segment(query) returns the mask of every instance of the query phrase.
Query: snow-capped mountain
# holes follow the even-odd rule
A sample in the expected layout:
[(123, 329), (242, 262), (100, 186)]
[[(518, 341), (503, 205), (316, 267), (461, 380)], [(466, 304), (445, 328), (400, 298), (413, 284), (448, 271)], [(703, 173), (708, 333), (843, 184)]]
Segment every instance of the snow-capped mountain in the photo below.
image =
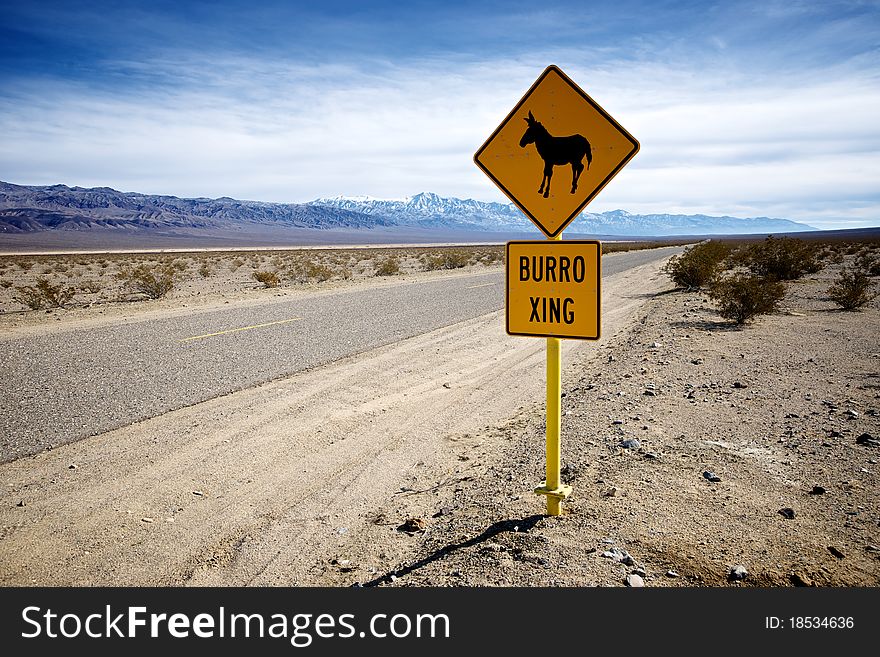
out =
[[(384, 200), (367, 197), (341, 197), (317, 199), (308, 205), (345, 210), (384, 219), (399, 225), (506, 232), (533, 232), (535, 227), (515, 205), (441, 197), (433, 193), (425, 192), (400, 200)], [(810, 226), (788, 220), (762, 217), (745, 219), (727, 216), (658, 214), (638, 215), (621, 210), (600, 213), (584, 213), (567, 229), (569, 233), (642, 236), (768, 233), (793, 232), (815, 230)]]
[(639, 236), (720, 235), (779, 233), (799, 232), (815, 230), (812, 226), (788, 220), (764, 217), (750, 218), (740, 218), (729, 216), (658, 214), (639, 215), (620, 210), (601, 213), (584, 213), (574, 221), (568, 231), (582, 233)]
[(532, 229), (532, 223), (513, 205), (442, 197), (430, 192), (425, 192), (400, 200), (385, 200), (368, 197), (346, 197), (324, 198), (313, 201), (308, 205), (346, 210), (388, 219), (400, 225), (492, 231), (523, 231)]

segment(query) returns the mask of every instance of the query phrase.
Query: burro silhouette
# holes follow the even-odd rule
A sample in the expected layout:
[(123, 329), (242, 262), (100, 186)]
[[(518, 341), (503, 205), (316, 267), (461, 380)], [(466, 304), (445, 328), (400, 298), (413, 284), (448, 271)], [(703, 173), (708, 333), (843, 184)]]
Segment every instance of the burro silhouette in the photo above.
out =
[(584, 136), (579, 134), (560, 137), (552, 136), (542, 124), (534, 118), (533, 113), (529, 111), (528, 117), (524, 118), (528, 126), (520, 142), (520, 146), (524, 148), (529, 144), (534, 143), (540, 156), (544, 162), (543, 176), (538, 193), (547, 198), (550, 192), (550, 185), (554, 166), (570, 164), (572, 168), (572, 180), (571, 193), (575, 194), (580, 175), (584, 170), (583, 160), (586, 156), (588, 171), (592, 160), (592, 153), (590, 144)]

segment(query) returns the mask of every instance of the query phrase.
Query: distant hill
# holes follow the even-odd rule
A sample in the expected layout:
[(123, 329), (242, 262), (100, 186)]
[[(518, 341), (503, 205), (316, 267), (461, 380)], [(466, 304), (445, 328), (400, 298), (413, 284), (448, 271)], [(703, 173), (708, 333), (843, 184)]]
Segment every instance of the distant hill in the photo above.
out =
[(382, 218), (342, 209), (322, 208), (304, 204), (284, 204), (237, 200), (225, 197), (214, 199), (203, 198), (185, 199), (175, 197), (121, 192), (106, 187), (96, 188), (69, 187), (64, 185), (40, 186), (23, 186), (0, 182), (0, 232), (26, 232), (46, 230), (77, 230), (106, 229), (142, 231), (185, 229), (227, 229), (240, 224), (256, 228), (264, 226), (319, 229), (342, 228), (369, 228), (387, 224)]
[[(264, 230), (295, 229), (328, 230), (402, 229), (486, 233), (535, 233), (534, 225), (513, 205), (441, 197), (428, 191), (402, 200), (385, 200), (362, 197), (323, 198), (304, 204), (287, 204), (237, 200), (228, 197), (191, 199), (117, 191), (107, 187), (93, 188), (69, 187), (64, 185), (26, 186), (0, 182), (0, 234), (16, 234), (46, 231), (130, 232), (141, 234), (210, 233), (214, 231), (242, 231), (252, 234)], [(570, 233), (604, 235), (657, 236), (799, 232), (813, 230), (810, 226), (783, 219), (722, 217), (662, 214), (639, 215), (617, 210), (611, 212), (582, 214), (569, 229)]]

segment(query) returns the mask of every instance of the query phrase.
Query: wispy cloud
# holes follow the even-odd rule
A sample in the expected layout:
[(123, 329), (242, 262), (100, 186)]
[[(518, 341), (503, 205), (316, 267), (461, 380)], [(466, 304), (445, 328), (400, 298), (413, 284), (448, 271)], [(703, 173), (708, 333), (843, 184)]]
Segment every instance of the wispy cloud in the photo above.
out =
[[(816, 21), (814, 5), (765, 5), (749, 5), (751, 26), (730, 26), (725, 4), (676, 27), (671, 17), (697, 11), (679, 3), (657, 19), (655, 31), (643, 17), (618, 41), (584, 17), (565, 22), (565, 7), (503, 13), (490, 29), (465, 20), (454, 5), (435, 16), (436, 43), (404, 58), (395, 47), (376, 47), (376, 32), (351, 36), (350, 52), (321, 51), (309, 59), (273, 51), (187, 46), (177, 38), (165, 46), (116, 53), (93, 62), (98, 75), (6, 75), (0, 105), (0, 179), (30, 184), (63, 182), (187, 196), (227, 196), (274, 201), (302, 201), (340, 194), (400, 197), (427, 190), (449, 195), (501, 201), (502, 196), (471, 163), (471, 156), (548, 62), (560, 65), (642, 142), (642, 151), (590, 207), (597, 211), (620, 207), (636, 211), (780, 216), (822, 225), (880, 225), (880, 151), (878, 55), (869, 45), (878, 22), (864, 21), (864, 8), (841, 10), (837, 18)], [(554, 44), (532, 37), (501, 52), (455, 45), (477, 37), (493, 43), (530, 26), (537, 34), (561, 34)], [(365, 19), (353, 14), (337, 19), (321, 16), (323, 34), (341, 35)], [(756, 44), (754, 32), (764, 35), (781, 21), (793, 29), (772, 43)], [(217, 39), (235, 32), (229, 25), (211, 30)], [(268, 50), (279, 48), (279, 33), (267, 35)], [(155, 16), (147, 15), (151, 30), (162, 29)], [(301, 41), (312, 44), (316, 37), (304, 34)]]

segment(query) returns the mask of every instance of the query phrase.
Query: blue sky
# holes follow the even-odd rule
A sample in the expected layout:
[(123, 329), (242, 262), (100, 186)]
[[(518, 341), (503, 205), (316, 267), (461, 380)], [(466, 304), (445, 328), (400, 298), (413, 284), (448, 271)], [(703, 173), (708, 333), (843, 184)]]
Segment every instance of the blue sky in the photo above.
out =
[(473, 163), (471, 156), (549, 63), (557, 64), (641, 141), (642, 151), (588, 208), (592, 211), (673, 212), (785, 217), (825, 228), (880, 225), (880, 10), (878, 2), (634, 2), (259, 2), (0, 2), (0, 180), (17, 183), (108, 186), (127, 191), (294, 202), (341, 194), (399, 198), (425, 191), (484, 200), (505, 200)]

